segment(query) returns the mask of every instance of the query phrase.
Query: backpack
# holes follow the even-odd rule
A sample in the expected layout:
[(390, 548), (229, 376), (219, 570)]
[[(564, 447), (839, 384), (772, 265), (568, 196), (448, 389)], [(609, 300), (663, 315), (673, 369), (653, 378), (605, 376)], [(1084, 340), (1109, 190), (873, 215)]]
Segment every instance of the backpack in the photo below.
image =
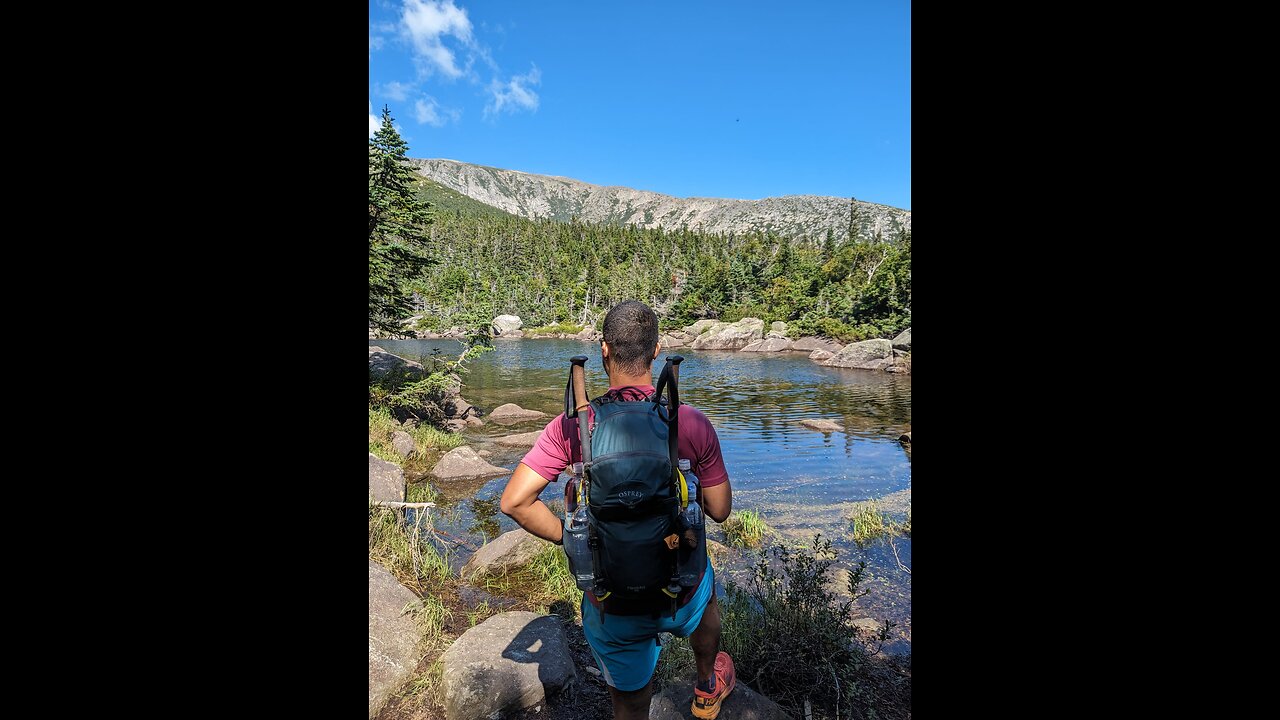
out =
[[(668, 608), (674, 617), (680, 593), (691, 588), (680, 585), (679, 563), (689, 557), (688, 543), (705, 543), (705, 534), (680, 542), (691, 530), (682, 513), (689, 501), (684, 478), (678, 467), (678, 369), (683, 356), (668, 356), (654, 393), (641, 401), (626, 401), (608, 394), (588, 401), (585, 389), (585, 356), (572, 357), (570, 379), (566, 392), (566, 417), (578, 417), (594, 585), (592, 590), (604, 612), (623, 615), (657, 614)], [(595, 420), (588, 426), (584, 409), (590, 404)]]

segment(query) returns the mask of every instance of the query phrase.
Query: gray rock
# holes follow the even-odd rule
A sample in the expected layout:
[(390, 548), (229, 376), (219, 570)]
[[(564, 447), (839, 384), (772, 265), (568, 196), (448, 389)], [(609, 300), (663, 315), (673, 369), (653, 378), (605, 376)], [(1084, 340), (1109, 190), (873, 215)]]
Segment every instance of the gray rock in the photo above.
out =
[(715, 325), (707, 332), (699, 336), (690, 347), (696, 349), (734, 350), (743, 348), (754, 341), (763, 339), (763, 321), (756, 318), (744, 318), (735, 323)]
[(450, 720), (477, 720), (500, 717), (511, 712), (541, 704), (548, 698), (572, 686), (577, 677), (560, 620), (555, 616), (522, 611), (501, 612), (465, 632), (441, 657), (443, 667), (442, 680), (446, 718)]
[(501, 335), (511, 331), (519, 330), (523, 324), (519, 316), (503, 314), (494, 318), (491, 323), (492, 329), (494, 334)]
[(395, 431), (393, 434), (392, 445), (394, 450), (403, 457), (407, 458), (415, 451), (415, 444), (413, 439), (408, 433), (401, 431)]
[(452, 480), (499, 476), (509, 474), (511, 471), (490, 464), (478, 455), (474, 449), (468, 446), (461, 446), (450, 451), (443, 456), (431, 470), (431, 474), (442, 480)]
[(456, 433), (460, 432), (468, 426), (468, 421), (460, 418), (446, 420), (445, 424), (447, 431)]
[(752, 343), (743, 348), (742, 351), (747, 352), (776, 352), (790, 350), (792, 346), (792, 341), (785, 338), (767, 338)]
[(388, 572), (373, 561), (369, 561), (369, 718), (375, 718), (392, 694), (411, 677), (419, 659), (418, 646), (421, 632), (411, 617), (403, 613), (407, 606), (417, 602), (419, 598), (410, 590), (402, 585)]
[(596, 331), (594, 324), (588, 325), (581, 331), (574, 336), (576, 339), (585, 340), (590, 340), (594, 338)]
[(907, 328), (892, 340), (892, 347), (896, 349), (908, 351), (911, 349), (911, 328)]
[(834, 353), (821, 349), (814, 349), (808, 358), (815, 361), (823, 361), (832, 357)]
[(477, 453), (480, 457), (484, 457), (486, 458), (492, 456), (492, 452), (488, 450), (481, 450)]
[[(722, 702), (719, 717), (728, 720), (791, 720), (792, 716), (788, 715), (782, 707), (748, 687), (739, 676), (733, 691)], [(692, 717), (691, 712), (694, 679), (691, 675), (690, 681), (667, 688), (654, 696), (650, 704), (649, 715), (650, 720), (685, 720)]]
[(378, 346), (370, 346), (368, 351), (372, 353), (375, 352), (380, 352), (385, 353), (386, 351), (382, 348)]
[(780, 321), (776, 321), (770, 324), (770, 331), (779, 333), (785, 336), (788, 328), (787, 323)]
[(786, 333), (774, 331), (770, 331), (765, 335), (765, 339), (774, 338), (788, 339)]
[(470, 414), (478, 414), (474, 407), (460, 395), (454, 395), (446, 398), (442, 401), (442, 408), (447, 418), (465, 419)]
[(699, 320), (683, 329), (695, 338), (707, 330), (718, 324), (725, 324), (718, 320), (712, 319)]
[(881, 370), (893, 364), (891, 341), (880, 339), (874, 339), (851, 344), (822, 363), (826, 366)]
[(478, 417), (474, 416), (466, 417), (466, 422), (467, 426), (477, 427), (482, 426), (486, 423), (484, 420)]
[(428, 374), (420, 363), (408, 360), (375, 347), (371, 347), (369, 355), (369, 368), (372, 377), (380, 378), (385, 376), (390, 372), (402, 373), (413, 379), (420, 379)]
[(844, 346), (840, 343), (831, 339), (812, 336), (805, 336), (794, 341), (792, 349), (796, 351), (810, 351), (820, 349), (834, 354), (840, 351)]
[(381, 459), (371, 453), (369, 453), (369, 495), (371, 499), (381, 501), (396, 501), (403, 502), (405, 498), (405, 480), (402, 468), (398, 465)]
[(676, 348), (685, 347), (688, 342), (684, 339), (671, 334), (664, 334), (660, 336), (660, 344), (665, 348)]
[(541, 430), (524, 433), (511, 435), (495, 438), (494, 442), (499, 445), (515, 447), (532, 447), (537, 441), (542, 432)]
[(832, 432), (843, 432), (845, 429), (841, 424), (833, 420), (821, 419), (806, 419), (799, 422), (802, 426), (827, 433)]
[(461, 577), (468, 578), (474, 575), (499, 574), (522, 567), (551, 543), (535, 536), (519, 528), (503, 534), (483, 546), (465, 563), (460, 572)]
[(507, 403), (496, 408), (487, 415), (490, 420), (522, 420), (546, 417), (546, 413), (539, 411), (523, 408), (513, 403)]

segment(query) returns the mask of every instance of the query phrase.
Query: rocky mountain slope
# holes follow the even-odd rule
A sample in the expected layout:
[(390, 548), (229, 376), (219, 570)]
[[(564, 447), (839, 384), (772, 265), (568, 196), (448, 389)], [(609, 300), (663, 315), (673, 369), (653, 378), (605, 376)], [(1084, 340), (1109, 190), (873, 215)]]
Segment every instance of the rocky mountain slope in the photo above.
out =
[[(682, 198), (617, 186), (599, 186), (571, 179), (487, 167), (444, 159), (411, 159), (422, 176), (473, 199), (522, 217), (568, 221), (575, 217), (588, 222), (636, 225), (640, 227), (677, 229), (682, 226), (714, 233), (770, 232), (795, 238), (824, 239), (829, 229), (837, 240), (848, 238), (850, 221), (850, 198), (800, 195), (748, 200), (705, 198)], [(875, 203), (856, 201), (856, 232), (864, 239), (896, 240), (910, 228), (911, 212)]]

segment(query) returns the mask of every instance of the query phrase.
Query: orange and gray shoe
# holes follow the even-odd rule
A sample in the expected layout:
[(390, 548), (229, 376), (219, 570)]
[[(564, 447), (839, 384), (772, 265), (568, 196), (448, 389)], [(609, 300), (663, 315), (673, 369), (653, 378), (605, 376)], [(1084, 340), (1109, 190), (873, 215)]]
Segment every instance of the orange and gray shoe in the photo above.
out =
[(728, 696), (735, 687), (736, 677), (733, 661), (725, 651), (720, 651), (716, 656), (713, 673), (715, 680), (715, 686), (712, 692), (704, 692), (695, 685), (692, 712), (693, 716), (701, 720), (713, 720), (718, 716), (722, 700)]

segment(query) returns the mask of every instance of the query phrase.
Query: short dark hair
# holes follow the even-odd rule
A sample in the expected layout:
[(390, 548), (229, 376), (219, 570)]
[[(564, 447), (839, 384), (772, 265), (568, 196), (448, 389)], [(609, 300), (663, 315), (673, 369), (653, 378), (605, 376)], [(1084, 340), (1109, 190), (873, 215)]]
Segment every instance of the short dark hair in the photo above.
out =
[(640, 374), (650, 369), (659, 337), (657, 317), (653, 310), (639, 301), (629, 300), (614, 306), (607, 314), (603, 325), (602, 340), (609, 345), (611, 361), (626, 373)]

